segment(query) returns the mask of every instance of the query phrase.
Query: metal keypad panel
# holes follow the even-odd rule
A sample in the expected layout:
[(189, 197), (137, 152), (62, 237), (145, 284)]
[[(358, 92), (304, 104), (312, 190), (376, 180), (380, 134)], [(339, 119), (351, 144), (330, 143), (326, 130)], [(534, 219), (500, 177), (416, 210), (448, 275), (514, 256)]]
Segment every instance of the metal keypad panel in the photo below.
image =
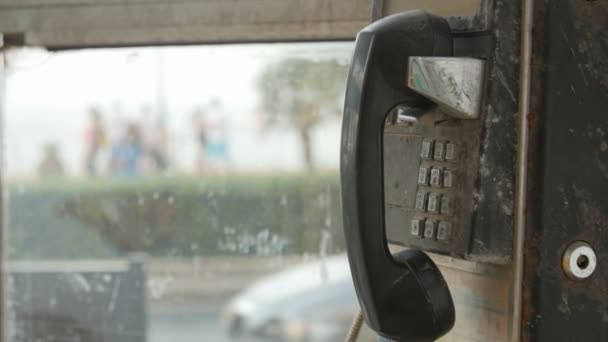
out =
[[(411, 221), (413, 236), (448, 243), (452, 234), (453, 194), (449, 191), (455, 187), (455, 180), (456, 166), (444, 162), (456, 162), (456, 142), (426, 139), (422, 142), (420, 157), (423, 161), (418, 173), (418, 185), (416, 195), (415, 210), (418, 212)], [(420, 234), (418, 229), (414, 232), (414, 227), (424, 226), (424, 233)], [(437, 228), (441, 226), (441, 234)]]
[(386, 235), (389, 243), (418, 248), (429, 251), (463, 257), (467, 254), (469, 246), (473, 206), (473, 191), (478, 169), (478, 153), (472, 154), (466, 152), (478, 150), (480, 126), (475, 122), (460, 120), (445, 121), (441, 113), (434, 112), (429, 115), (425, 114), (417, 123), (400, 123), (388, 121), (385, 127), (384, 142), (384, 179)]

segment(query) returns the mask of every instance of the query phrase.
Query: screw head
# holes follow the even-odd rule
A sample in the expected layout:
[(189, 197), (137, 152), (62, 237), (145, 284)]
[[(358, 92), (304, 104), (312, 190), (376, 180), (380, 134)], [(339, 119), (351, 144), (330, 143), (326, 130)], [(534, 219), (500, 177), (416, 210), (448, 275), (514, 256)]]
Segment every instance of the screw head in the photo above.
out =
[(562, 267), (566, 275), (573, 280), (583, 280), (591, 276), (595, 271), (597, 264), (597, 258), (595, 252), (589, 244), (583, 241), (575, 241), (567, 247), (564, 253), (562, 261)]

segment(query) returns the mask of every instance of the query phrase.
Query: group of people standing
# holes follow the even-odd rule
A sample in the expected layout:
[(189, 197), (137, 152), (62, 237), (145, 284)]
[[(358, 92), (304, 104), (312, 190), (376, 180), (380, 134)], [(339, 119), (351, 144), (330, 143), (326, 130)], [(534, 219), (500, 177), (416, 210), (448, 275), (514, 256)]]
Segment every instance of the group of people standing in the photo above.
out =
[[(85, 135), (85, 167), (88, 175), (95, 176), (100, 172), (100, 156), (109, 144), (109, 174), (120, 176), (135, 176), (166, 171), (169, 166), (170, 159), (167, 152), (168, 136), (166, 123), (159, 117), (154, 117), (148, 109), (142, 110), (141, 122), (131, 121), (126, 123), (118, 136), (113, 139), (109, 139), (101, 112), (94, 108), (89, 111), (89, 120)], [(216, 171), (224, 169), (228, 163), (229, 148), (227, 138), (227, 128), (225, 119), (222, 115), (209, 116), (210, 111), (216, 114), (220, 112), (219, 103), (213, 102), (206, 109), (200, 108), (194, 110), (192, 121), (196, 144), (196, 169), (200, 172)]]
[[(168, 152), (168, 134), (167, 125), (163, 117), (156, 115), (148, 108), (144, 107), (138, 119), (119, 122), (110, 125), (104, 120), (104, 116), (98, 108), (93, 107), (88, 110), (86, 126), (84, 132), (84, 169), (87, 176), (93, 177), (103, 174), (115, 176), (132, 177), (148, 174), (160, 173), (169, 169), (171, 159)], [(219, 104), (211, 103), (208, 108), (199, 108), (194, 111), (191, 124), (193, 130), (196, 149), (196, 169), (200, 172), (223, 170), (228, 165), (228, 150), (227, 129), (225, 117), (216, 115), (210, 117), (209, 112), (219, 113)], [(42, 177), (57, 176), (63, 176), (65, 172), (57, 144), (49, 143), (42, 147), (42, 155), (38, 165), (38, 175)]]
[(130, 121), (126, 123), (119, 133), (116, 141), (110, 141), (108, 133), (104, 124), (101, 112), (97, 108), (92, 108), (89, 113), (89, 121), (85, 133), (85, 168), (88, 176), (95, 176), (99, 174), (101, 167), (101, 154), (109, 144), (109, 158), (108, 169), (110, 174), (118, 176), (137, 176), (145, 172), (161, 172), (166, 170), (169, 165), (166, 151), (167, 139), (167, 132), (165, 123), (159, 118), (150, 118), (148, 111), (144, 109), (143, 122)]

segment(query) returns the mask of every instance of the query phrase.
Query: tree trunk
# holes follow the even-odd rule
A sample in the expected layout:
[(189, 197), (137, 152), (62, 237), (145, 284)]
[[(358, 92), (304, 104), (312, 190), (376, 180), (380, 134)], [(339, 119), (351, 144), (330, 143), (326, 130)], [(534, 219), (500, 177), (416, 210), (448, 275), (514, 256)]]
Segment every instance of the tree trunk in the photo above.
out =
[(312, 144), (310, 131), (310, 127), (300, 127), (299, 131), (301, 143), (304, 160), (307, 171), (314, 171), (314, 164), (312, 152)]

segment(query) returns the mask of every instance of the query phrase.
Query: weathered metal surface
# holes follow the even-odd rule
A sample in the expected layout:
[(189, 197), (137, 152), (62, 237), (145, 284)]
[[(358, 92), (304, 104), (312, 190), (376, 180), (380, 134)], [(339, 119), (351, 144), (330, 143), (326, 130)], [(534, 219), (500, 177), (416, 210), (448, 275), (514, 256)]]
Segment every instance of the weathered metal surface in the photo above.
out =
[(495, 267), (480, 266), (480, 264), (474, 263), (468, 264), (479, 267), (478, 271), (467, 268), (462, 268), (451, 266), (440, 266), (442, 261), (438, 260), (442, 273), (448, 284), (454, 300), (456, 311), (456, 323), (454, 328), (447, 336), (440, 340), (446, 342), (504, 342), (509, 341), (510, 301), (510, 285), (509, 281), (510, 273), (509, 267), (505, 266)]
[[(231, 1), (215, 0), (204, 1), (186, 0), (0, 0), (0, 32), (22, 35), (23, 44), (60, 48), (98, 46), (180, 44), (279, 41), (334, 40), (354, 39), (357, 32), (372, 20), (372, 0), (235, 0)], [(442, 15), (461, 15), (476, 10), (478, 0), (445, 1), (441, 0), (393, 0), (388, 3), (384, 15), (400, 10), (421, 8), (434, 11)]]
[[(429, 117), (426, 130), (416, 130), (415, 126), (387, 125), (385, 131), (392, 134), (415, 134), (439, 141), (455, 141), (463, 147), (462, 157), (465, 162), (457, 170), (460, 181), (466, 181), (462, 188), (463, 198), (457, 200), (454, 234), (457, 238), (448, 246), (413, 238), (405, 226), (417, 218), (407, 214), (414, 211), (387, 209), (387, 230), (391, 242), (406, 245), (411, 245), (450, 255), (465, 257), (471, 260), (499, 264), (509, 264), (512, 254), (513, 197), (515, 142), (515, 118), (517, 111), (518, 50), (519, 39), (518, 30), (520, 10), (517, 3), (497, 1), (493, 7), (484, 2), (483, 10), (491, 11), (493, 16), (479, 12), (479, 16), (494, 18), (492, 29), (486, 32), (454, 32), (455, 56), (486, 59), (488, 76), (484, 84), (485, 97), (479, 115), (481, 120), (462, 120), (458, 122), (447, 121), (439, 117)], [(410, 194), (416, 189), (405, 189), (404, 176), (408, 167), (417, 164), (415, 160), (403, 160), (404, 156), (402, 152), (394, 159), (387, 155), (385, 162), (388, 175), (385, 184), (398, 187), (394, 189), (385, 187), (385, 191), (405, 191)], [(392, 167), (397, 169), (395, 173), (389, 174)]]
[(515, 121), (517, 110), (519, 43), (520, 1), (495, 0), (491, 9), (492, 27), (491, 33), (495, 44), (488, 57), (488, 75), (483, 106), (485, 112), (482, 117), (484, 124), (480, 147), (480, 164), (478, 178), (478, 190), (475, 195), (475, 204), (476, 211), (473, 223), (474, 228), (470, 254), (470, 259), (487, 262), (507, 263), (511, 260), (512, 252), (513, 203), (515, 147), (516, 141)]
[[(475, 262), (460, 260), (447, 256), (435, 256), (434, 259), (440, 267), (452, 293), (456, 309), (456, 325), (452, 332), (445, 337), (442, 341), (509, 341), (511, 337), (512, 295), (512, 270), (510, 265), (512, 249), (514, 168), (516, 133), (515, 120), (517, 113), (520, 8), (520, 1), (504, 1), (484, 2), (484, 9), (492, 14), (480, 13), (479, 15), (489, 18), (490, 24), (487, 31), (473, 34), (458, 32), (455, 37), (455, 56), (466, 56), (486, 59), (488, 76), (485, 86), (485, 93), (480, 120), (466, 121), (482, 125), (480, 141), (478, 131), (474, 134), (468, 129), (463, 135), (469, 139), (479, 139), (473, 149), (467, 152), (475, 156), (479, 163), (469, 163), (475, 174), (465, 175), (477, 180), (472, 200), (472, 233), (468, 238), (471, 244), (467, 257)], [(387, 125), (384, 130), (392, 132), (393, 126)], [(505, 264), (504, 266), (491, 266), (486, 263)], [(401, 223), (400, 229), (410, 231), (403, 226), (407, 223)], [(405, 173), (405, 168), (394, 171)], [(454, 243), (452, 253), (458, 248)]]
[[(482, 124), (480, 120), (456, 120), (436, 109), (424, 111), (415, 124), (386, 124), (384, 128), (384, 184), (386, 224), (386, 234), (389, 242), (462, 258), (467, 256), (470, 244), (475, 184), (479, 162), (479, 138)], [(445, 238), (417, 236), (410, 230), (412, 223), (419, 220), (448, 226)], [(423, 157), (423, 141), (427, 144), (429, 151), (447, 150), (445, 142), (454, 146), (454, 159), (448, 160), (442, 157), (436, 159), (434, 153), (428, 157)], [(431, 196), (440, 197), (436, 202), (442, 203), (446, 198), (450, 203), (451, 211), (431, 210)], [(441, 183), (441, 178), (448, 171), (454, 175), (450, 187)], [(437, 183), (433, 184), (430, 175), (433, 170), (438, 170)], [(426, 181), (420, 181), (420, 172), (427, 173)], [(423, 195), (421, 205), (419, 197)]]
[[(470, 257), (475, 260), (495, 262), (508, 262), (511, 257), (512, 249), (513, 204), (515, 145), (516, 138), (515, 121), (517, 112), (520, 33), (519, 29), (521, 13), (519, 1), (494, 1), (491, 11), (491, 31), (495, 44), (488, 60), (489, 78), (487, 82), (485, 101), (485, 129), (480, 147), (481, 157), (477, 198), (477, 209), (474, 221), (474, 230)], [(511, 322), (513, 293), (512, 282), (512, 271), (510, 266), (505, 266), (496, 274), (477, 275), (476, 281), (465, 285), (483, 300), (491, 302), (503, 300), (502, 310), (497, 311), (495, 307), (487, 306), (482, 319), (464, 310), (474, 310), (475, 306), (453, 288), (459, 280), (472, 276), (466, 271), (456, 271), (454, 277), (446, 276), (452, 289), (457, 311), (457, 325), (454, 336), (458, 330), (467, 332), (453, 339), (465, 341), (508, 341), (512, 339), (510, 324), (523, 324), (523, 322)], [(526, 296), (524, 302), (527, 313), (534, 306)], [(487, 286), (498, 279), (502, 288)], [(536, 122), (532, 116), (528, 116), (530, 125)], [(498, 317), (496, 321), (490, 322), (488, 317)], [(451, 273), (444, 270), (444, 274)]]
[(93, 2), (88, 0), (58, 1), (15, 1), (5, 0), (0, 2), (0, 32), (23, 33), (25, 44), (52, 47), (107, 46), (123, 45), (252, 42), (259, 41), (323, 40), (353, 39), (357, 31), (370, 21), (370, 0), (341, 1), (317, 0), (304, 1), (300, 0), (277, 1), (267, 0), (205, 1), (184, 0), (180, 1), (146, 1), (142, 0)]
[(490, 20), (489, 9), (492, 1), (484, 0), (453, 0), (449, 1), (441, 0), (375, 0), (382, 3), (382, 6), (377, 6), (375, 15), (387, 16), (388, 15), (412, 9), (422, 9), (432, 13), (446, 17), (453, 31), (483, 31), (487, 29)]
[[(533, 147), (535, 159), (530, 172), (536, 178), (529, 188), (531, 201), (528, 210), (529, 229), (526, 246), (526, 307), (524, 319), (527, 341), (608, 341), (608, 273), (602, 263), (608, 256), (608, 121), (606, 113), (608, 106), (608, 48), (608, 3), (600, 1), (555, 0), (537, 3), (535, 35), (533, 90), (533, 108), (529, 115), (531, 131), (537, 134)], [(568, 245), (577, 240), (588, 242), (596, 252), (599, 264), (594, 274), (586, 280), (570, 280), (562, 270), (562, 257)]]
[(415, 91), (436, 103), (443, 112), (451, 116), (462, 119), (479, 119), (484, 82), (484, 74), (485, 64), (484, 60), (472, 58), (458, 57), (410, 57), (408, 72), (408, 86)]
[[(455, 37), (455, 50), (457, 56), (470, 56), (487, 59), (488, 77), (484, 97), (482, 118), (484, 127), (479, 147), (480, 165), (475, 196), (475, 214), (473, 218), (472, 246), (468, 258), (482, 262), (471, 262), (434, 254), (433, 260), (439, 265), (452, 293), (456, 309), (456, 324), (452, 332), (441, 341), (511, 341), (510, 328), (512, 312), (512, 272), (510, 263), (512, 246), (514, 165), (516, 136), (515, 124), (518, 91), (520, 2), (509, 0), (483, 1), (483, 11), (479, 15), (488, 19), (487, 33), (481, 32), (477, 35), (462, 34)], [(508, 264), (503, 266), (491, 266), (487, 262)]]

